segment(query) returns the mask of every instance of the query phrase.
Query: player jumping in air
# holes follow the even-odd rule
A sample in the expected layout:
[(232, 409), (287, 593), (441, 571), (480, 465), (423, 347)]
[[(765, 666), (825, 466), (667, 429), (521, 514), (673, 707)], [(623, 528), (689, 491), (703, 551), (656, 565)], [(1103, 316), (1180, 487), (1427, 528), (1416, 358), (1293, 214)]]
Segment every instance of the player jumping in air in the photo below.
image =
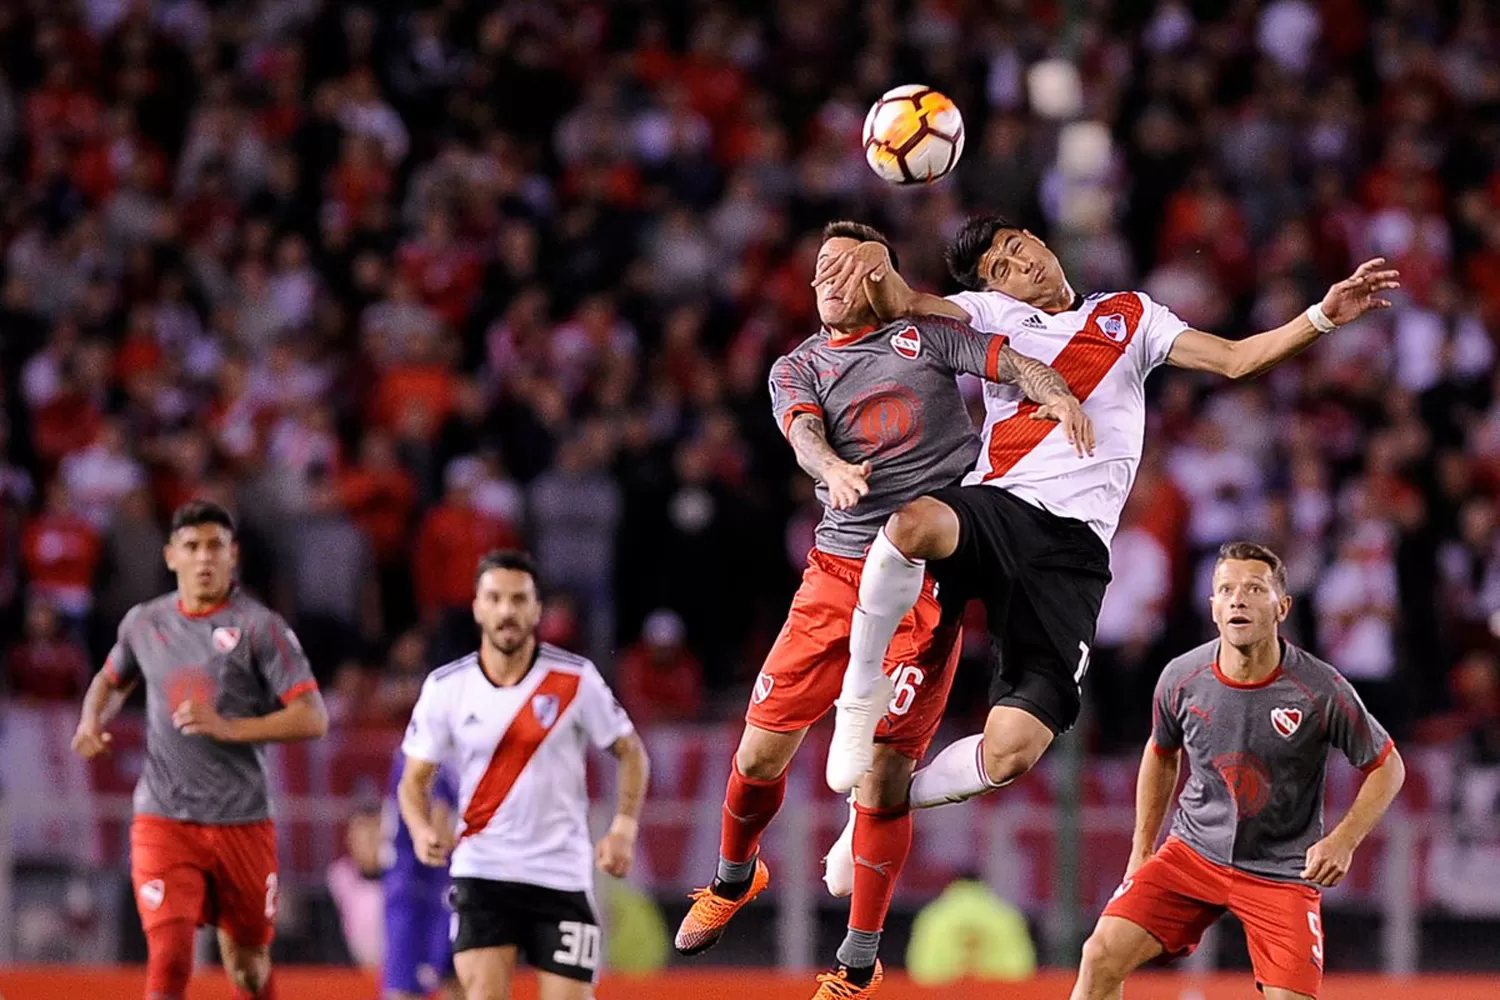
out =
[[(774, 364), (769, 382), (774, 414), (826, 507), (801, 585), (755, 685), (722, 807), (721, 859), (713, 883), (699, 891), (675, 938), (676, 948), (695, 955), (716, 943), (731, 917), (768, 885), (768, 869), (758, 856), (758, 841), (782, 803), (787, 768), (808, 729), (832, 707), (847, 659), (849, 619), (859, 587), (860, 560), (887, 516), (936, 485), (956, 482), (974, 461), (980, 448), (955, 379), (966, 372), (1009, 385), (1032, 401), (1039, 425), (1056, 420), (1080, 454), (1092, 446), (1092, 428), (1054, 370), (1009, 348), (1004, 337), (978, 334), (966, 325), (935, 315), (881, 325), (857, 281), (841, 296), (827, 282), (817, 285), (817, 305), (824, 328)], [(845, 1000), (872, 995), (882, 980), (876, 951), (894, 882), (911, 844), (911, 822), (904, 804), (906, 782), (937, 728), (958, 654), (956, 616), (941, 622), (932, 584), (919, 580), (891, 650), (890, 669), (900, 668), (879, 764), (901, 794), (892, 800), (859, 795), (852, 838), (862, 863), (855, 878), (849, 932), (838, 951), (838, 969), (821, 977), (817, 998)], [(837, 221), (824, 228), (820, 262), (882, 235), (868, 226)]]
[[(518, 552), (495, 552), (478, 563), (473, 613), (482, 635), (479, 651), (433, 671), (425, 681), (402, 745), (406, 760), (398, 791), (401, 814), (410, 831), (418, 859), (429, 866), (450, 866), (455, 927), (452, 941), (454, 963), (467, 1000), (508, 1000), (518, 956), (537, 968), (540, 1000), (586, 1000), (600, 966), (603, 939), (591, 893), (594, 867), (617, 877), (629, 873), (649, 771), (644, 745), (592, 662), (539, 641), (536, 632), (542, 609), (532, 559)], [(596, 846), (589, 837), (586, 761), (588, 745), (607, 750), (620, 761), (616, 815)], [(449, 763), (458, 777), (461, 828), (456, 837), (444, 810), (435, 810), (432, 792), (440, 764)]]
[[(1137, 778), (1135, 835), (1125, 877), (1087, 943), (1072, 1000), (1119, 1000), (1128, 973), (1158, 955), (1186, 955), (1220, 914), (1232, 912), (1244, 926), (1255, 977), (1267, 1000), (1315, 998), (1322, 981), (1324, 956), (1319, 888), (1335, 886), (1348, 872), (1354, 852), (1394, 800), (1404, 780), (1404, 765), (1389, 736), (1335, 668), (1280, 639), (1278, 632), (1291, 607), (1282, 560), (1267, 548), (1250, 542), (1223, 546), (1212, 579), (1211, 612), (1220, 637), (1168, 663), (1155, 688), (1153, 730)], [(1325, 837), (1323, 826), (1324, 771), (1332, 747), (1367, 775), (1354, 802), (1340, 822)], [(1191, 766), (1166, 843), (1154, 849), (1173, 796), (1184, 751)]]
[(148, 946), (146, 1000), (182, 1000), (192, 973), (195, 929), (200, 923), (214, 925), (236, 1000), (273, 1000), (270, 954), (278, 896), (276, 837), (270, 817), (263, 743), (316, 739), (327, 731), (327, 714), (300, 643), (281, 618), (235, 586), (234, 575), (238, 554), (234, 523), (228, 512), (209, 502), (189, 502), (174, 513), (164, 559), (178, 581), (175, 592), (132, 608), (120, 623), (117, 642), (86, 694), (72, 747), (86, 759), (108, 750), (112, 739), (106, 727), (139, 682), (146, 685), (146, 747), (142, 774), (135, 790), (131, 840), (132, 885)]
[[(987, 384), (980, 458), (962, 484), (906, 502), (885, 524), (866, 556), (849, 637), (849, 662), (840, 695), (826, 778), (835, 790), (849, 789), (872, 767), (874, 730), (892, 692), (881, 665), (896, 630), (929, 577), (939, 581), (944, 605), (984, 600), (996, 661), (985, 731), (947, 746), (910, 781), (909, 800), (914, 809), (957, 802), (1002, 786), (1028, 771), (1077, 716), (1100, 604), (1110, 576), (1108, 547), (1139, 466), (1145, 430), (1145, 378), (1163, 363), (1242, 379), (1264, 371), (1301, 352), (1336, 327), (1389, 304), (1379, 293), (1399, 287), (1399, 274), (1374, 258), (1331, 287), (1321, 302), (1282, 326), (1235, 342), (1196, 330), (1139, 291), (1080, 295), (1071, 287), (1056, 257), (1040, 239), (993, 216), (968, 221), (948, 250), (948, 267), (966, 291), (947, 298), (912, 291), (896, 271), (884, 246), (872, 240), (821, 259), (817, 279), (831, 281), (840, 296), (862, 285), (880, 316), (947, 315), (1008, 336), (1016, 349), (1052, 364), (1099, 428), (1099, 449), (1081, 459), (1050, 424), (1032, 420), (1035, 407), (1008, 385)], [(827, 881), (835, 895), (849, 892), (853, 879), (852, 831), (848, 826), (828, 856)], [(881, 793), (889, 801), (906, 801), (907, 789), (893, 788)]]
[[(419, 861), (409, 830), (400, 817), (398, 787), (404, 768), (404, 755), (398, 750), (394, 757), (382, 810), (384, 919), (385, 949), (381, 979), (383, 1000), (422, 1000), (438, 989), (444, 1000), (461, 998), (454, 970), (449, 932), (449, 917), (444, 901), (448, 886), (447, 872)], [(439, 768), (431, 789), (433, 824), (441, 829), (453, 829), (457, 792), (446, 768)]]

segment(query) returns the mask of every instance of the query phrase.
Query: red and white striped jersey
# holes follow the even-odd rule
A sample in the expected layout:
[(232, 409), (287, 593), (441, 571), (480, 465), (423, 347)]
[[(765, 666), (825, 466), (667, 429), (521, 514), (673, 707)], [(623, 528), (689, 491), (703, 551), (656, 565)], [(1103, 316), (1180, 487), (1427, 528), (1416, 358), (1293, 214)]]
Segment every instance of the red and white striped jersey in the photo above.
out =
[(1102, 293), (1086, 297), (1077, 308), (1053, 315), (998, 292), (964, 292), (948, 297), (970, 315), (972, 325), (982, 332), (1006, 334), (1014, 350), (1052, 365), (1065, 379), (1096, 427), (1096, 454), (1079, 458), (1057, 423), (1031, 419), (1036, 408), (1014, 384), (984, 383), (985, 415), (979, 460), (963, 483), (999, 486), (1037, 507), (1088, 523), (1108, 546), (1141, 461), (1145, 426), (1144, 381), (1150, 372), (1165, 362), (1175, 340), (1188, 326), (1168, 309), (1139, 292)]
[(585, 779), (587, 744), (603, 749), (634, 730), (631, 722), (592, 662), (543, 643), (530, 669), (516, 685), (497, 687), (482, 670), (476, 653), (433, 671), (425, 681), (401, 747), (407, 757), (451, 766), (459, 778), (460, 840), (451, 857), (450, 875), (527, 883), (563, 891), (591, 891), (594, 849), (588, 826), (588, 797)]

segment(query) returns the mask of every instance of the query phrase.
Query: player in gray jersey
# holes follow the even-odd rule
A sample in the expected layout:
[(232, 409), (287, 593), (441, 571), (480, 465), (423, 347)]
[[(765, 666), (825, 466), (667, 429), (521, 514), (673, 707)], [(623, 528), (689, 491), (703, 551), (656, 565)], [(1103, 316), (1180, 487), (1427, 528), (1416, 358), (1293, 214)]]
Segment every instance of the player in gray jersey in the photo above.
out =
[[(1332, 887), (1348, 873), (1354, 851), (1383, 815), (1404, 783), (1404, 765), (1389, 736), (1334, 667), (1279, 638), (1278, 629), (1291, 607), (1280, 557), (1263, 546), (1242, 542), (1224, 546), (1214, 571), (1211, 610), (1221, 637), (1171, 661), (1162, 674), (1155, 693), (1153, 732), (1138, 775), (1135, 835), (1126, 875), (1087, 943), (1072, 1000), (1120, 998), (1127, 974), (1156, 955), (1186, 955), (1220, 914), (1231, 911), (1244, 926), (1256, 980), (1268, 1000), (1316, 998), (1324, 971), (1319, 887)], [(1323, 832), (1323, 796), (1326, 759), (1334, 748), (1367, 775), (1351, 808), (1330, 833)], [(1191, 768), (1167, 840), (1154, 849), (1173, 796), (1184, 752)]]
[(194, 931), (200, 923), (217, 925), (221, 952), (238, 1000), (274, 1000), (269, 953), (278, 896), (276, 848), (262, 744), (319, 738), (327, 731), (327, 713), (301, 646), (283, 619), (234, 585), (237, 545), (231, 515), (214, 504), (194, 501), (175, 511), (164, 559), (178, 580), (175, 592), (132, 608), (120, 625), (117, 642), (87, 692), (72, 746), (86, 759), (108, 750), (112, 738), (105, 728), (135, 688), (144, 682), (147, 720), (145, 763), (135, 791), (131, 841), (132, 882), (148, 945), (146, 1000), (181, 1000), (192, 972)]
[[(758, 856), (758, 840), (781, 804), (789, 765), (809, 727), (833, 707), (847, 662), (849, 621), (857, 598), (861, 559), (889, 514), (926, 491), (956, 482), (972, 465), (980, 446), (956, 382), (962, 372), (1015, 384), (1040, 406), (1039, 419), (1059, 421), (1080, 452), (1092, 446), (1092, 427), (1063, 381), (1050, 367), (1013, 351), (1003, 336), (984, 335), (952, 319), (925, 317), (879, 325), (862, 287), (840, 298), (826, 281), (816, 286), (822, 329), (774, 364), (769, 380), (773, 412), (826, 508), (800, 589), (754, 687), (724, 803), (720, 862), (714, 883), (699, 891), (676, 936), (676, 948), (695, 955), (717, 942), (731, 916), (765, 887), (770, 875)], [(885, 669), (896, 674), (889, 713), (878, 735), (877, 770), (909, 775), (937, 729), (958, 654), (956, 615), (944, 620), (930, 580), (892, 645)], [(820, 978), (818, 997), (852, 1000), (870, 995), (881, 984), (875, 949), (897, 875), (909, 849), (911, 830), (903, 779), (889, 784), (902, 793), (892, 800), (860, 799), (853, 837), (855, 851), (865, 863), (854, 883), (849, 936), (839, 950), (840, 968)], [(826, 227), (820, 258), (882, 235), (866, 226), (840, 222)]]

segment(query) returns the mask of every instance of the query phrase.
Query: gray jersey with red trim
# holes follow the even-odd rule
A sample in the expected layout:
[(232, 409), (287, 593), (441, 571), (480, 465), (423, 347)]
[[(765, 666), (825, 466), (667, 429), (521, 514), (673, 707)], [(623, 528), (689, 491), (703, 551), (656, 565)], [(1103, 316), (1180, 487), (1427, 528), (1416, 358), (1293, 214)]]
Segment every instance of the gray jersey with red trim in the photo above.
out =
[(814, 413), (824, 420), (829, 444), (841, 459), (855, 464), (871, 462), (870, 493), (851, 510), (833, 511), (825, 485), (819, 483), (816, 494), (826, 509), (816, 532), (816, 547), (832, 554), (861, 558), (890, 513), (924, 494), (953, 484), (972, 468), (980, 448), (976, 431), (955, 379), (962, 372), (994, 380), (1006, 337), (980, 333), (960, 322), (935, 315), (895, 321), (849, 341), (833, 343), (827, 330), (820, 331), (774, 363), (770, 376), (771, 407), (784, 434), (798, 413)]
[(222, 742), (198, 735), (183, 735), (172, 722), (173, 710), (184, 701), (210, 702), (226, 719), (267, 715), (300, 694), (317, 689), (309, 664), (294, 634), (281, 617), (237, 588), (223, 605), (199, 616), (184, 612), (173, 593), (136, 606), (125, 616), (105, 666), (121, 685), (144, 681), (147, 724), (145, 761), (134, 795), (135, 812), (206, 824), (228, 824), (258, 821), (269, 817), (269, 797), (262, 745)]
[(1171, 661), (1159, 679), (1154, 699), (1153, 744), (1161, 750), (1185, 749), (1191, 772), (1179, 798), (1171, 832), (1209, 859), (1269, 878), (1297, 880), (1304, 867), (1306, 850), (1323, 836), (1323, 800), (1328, 750), (1338, 748), (1355, 767), (1368, 771), (1382, 763), (1394, 745), (1382, 725), (1369, 713), (1349, 683), (1333, 666), (1286, 642), (1281, 666), (1269, 679), (1252, 686), (1236, 684), (1217, 669), (1217, 639)]

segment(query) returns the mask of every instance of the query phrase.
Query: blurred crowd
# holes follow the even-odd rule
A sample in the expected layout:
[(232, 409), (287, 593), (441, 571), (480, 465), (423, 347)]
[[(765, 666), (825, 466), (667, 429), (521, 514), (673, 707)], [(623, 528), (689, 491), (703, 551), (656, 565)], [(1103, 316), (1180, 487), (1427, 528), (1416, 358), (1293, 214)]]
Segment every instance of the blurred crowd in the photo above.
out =
[[(474, 560), (489, 547), (526, 543), (539, 557), (549, 598), (544, 636), (597, 658), (640, 720), (694, 719), (737, 711), (799, 575), (819, 509), (768, 413), (768, 364), (815, 329), (811, 267), (822, 223), (849, 216), (889, 230), (910, 280), (947, 290), (940, 247), (970, 210), (998, 211), (1046, 236), (1082, 290), (1140, 287), (1199, 327), (1234, 337), (1284, 323), (1367, 256), (1387, 256), (1405, 275), (1396, 308), (1345, 330), (1258, 382), (1232, 384), (1170, 371), (1155, 376), (1147, 457), (1118, 538), (1093, 677), (1096, 738), (1114, 748), (1142, 739), (1160, 664), (1205, 635), (1205, 557), (1228, 538), (1250, 535), (1284, 552), (1297, 601), (1292, 636), (1337, 663), (1397, 732), (1464, 741), (1485, 762), (1500, 762), (1500, 409), (1494, 375), (1500, 316), (1500, 15), (1483, 0), (1302, 0), (1060, 4), (1049, 0), (366, 1), (16, 0), (0, 4), (0, 621), (12, 695), (76, 699), (126, 608), (169, 587), (159, 557), (165, 514), (193, 495), (225, 501), (242, 519), (242, 579), (294, 621), (342, 724), (402, 720), (429, 666), (464, 649)], [(864, 166), (857, 136), (868, 102), (890, 86), (918, 80), (946, 90), (966, 114), (967, 150), (954, 178), (921, 191), (886, 187)], [(1068, 126), (1080, 121), (1108, 138), (1081, 171)], [(971, 671), (956, 705), (983, 708), (982, 672)]]

